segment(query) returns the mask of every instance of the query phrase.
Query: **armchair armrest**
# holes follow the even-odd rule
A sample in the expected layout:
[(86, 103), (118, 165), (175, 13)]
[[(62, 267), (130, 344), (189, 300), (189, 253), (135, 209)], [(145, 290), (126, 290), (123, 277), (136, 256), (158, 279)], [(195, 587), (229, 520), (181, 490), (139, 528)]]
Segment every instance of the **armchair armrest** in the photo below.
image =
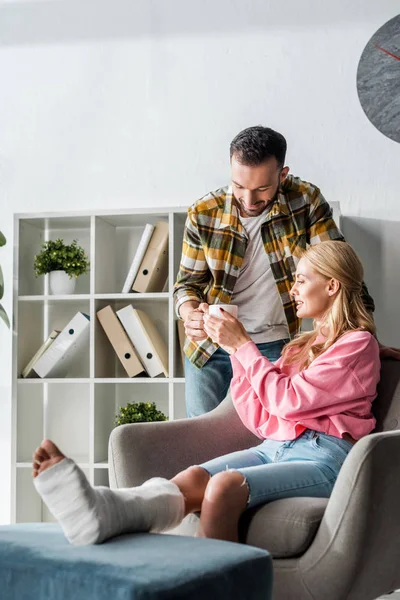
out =
[(112, 431), (109, 441), (109, 470), (111, 487), (118, 488), (139, 485), (151, 477), (158, 476), (170, 478), (189, 466), (203, 462), (215, 457), (248, 447), (261, 441), (245, 427), (238, 416), (229, 396), (215, 409), (209, 413), (195, 418), (166, 422), (139, 423), (119, 426)]
[[(360, 440), (350, 452), (340, 472), (315, 540), (299, 562), (303, 583), (312, 598), (341, 599), (375, 598), (400, 587), (400, 520), (398, 516), (400, 500), (400, 430), (391, 432), (372, 434)], [(277, 568), (277, 579), (285, 572)]]

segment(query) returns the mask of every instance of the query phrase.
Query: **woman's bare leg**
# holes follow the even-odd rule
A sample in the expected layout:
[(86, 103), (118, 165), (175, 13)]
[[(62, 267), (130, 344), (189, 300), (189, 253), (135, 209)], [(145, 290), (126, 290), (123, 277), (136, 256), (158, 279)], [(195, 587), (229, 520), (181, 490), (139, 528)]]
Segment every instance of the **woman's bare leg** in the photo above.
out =
[(185, 516), (190, 513), (195, 512), (199, 512), (202, 508), (205, 491), (210, 480), (210, 475), (204, 468), (197, 466), (192, 466), (176, 475), (171, 481), (179, 488), (185, 499)]
[(205, 491), (204, 498), (201, 509), (200, 524), (197, 536), (236, 542), (238, 541), (238, 525), (240, 517), (247, 505), (249, 494), (248, 486), (243, 475), (237, 471), (232, 470), (218, 473), (211, 478)]

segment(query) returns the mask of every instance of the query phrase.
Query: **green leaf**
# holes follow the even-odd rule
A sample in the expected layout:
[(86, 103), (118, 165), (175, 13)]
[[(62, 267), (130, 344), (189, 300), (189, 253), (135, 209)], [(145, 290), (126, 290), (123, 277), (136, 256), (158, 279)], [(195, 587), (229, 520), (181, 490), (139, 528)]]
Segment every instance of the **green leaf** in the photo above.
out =
[(0, 300), (3, 296), (4, 292), (4, 282), (2, 270), (0, 265)]
[(6, 239), (3, 233), (0, 230), (0, 247), (4, 246), (6, 243)]
[(4, 322), (9, 329), (10, 327), (10, 322), (6, 312), (2, 305), (0, 303), (0, 317)]

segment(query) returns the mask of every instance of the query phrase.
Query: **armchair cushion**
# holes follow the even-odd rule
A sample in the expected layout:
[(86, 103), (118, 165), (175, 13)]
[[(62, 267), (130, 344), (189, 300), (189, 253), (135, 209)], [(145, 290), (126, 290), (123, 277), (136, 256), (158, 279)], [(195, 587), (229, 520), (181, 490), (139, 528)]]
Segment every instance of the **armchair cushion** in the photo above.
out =
[(240, 525), (240, 538), (242, 542), (261, 548), (267, 549), (274, 558), (286, 558), (300, 556), (309, 548), (316, 534), (329, 500), (325, 498), (309, 498), (301, 497), (283, 499), (246, 511), (243, 515)]
[[(312, 543), (322, 519), (328, 502), (327, 498), (305, 498), (299, 497), (280, 500), (246, 511), (240, 521), (239, 534), (240, 542), (268, 550), (274, 559), (281, 558), (292, 558), (302, 555)], [(168, 532), (168, 534), (194, 536), (198, 528), (199, 518), (197, 514), (189, 514), (179, 526)]]

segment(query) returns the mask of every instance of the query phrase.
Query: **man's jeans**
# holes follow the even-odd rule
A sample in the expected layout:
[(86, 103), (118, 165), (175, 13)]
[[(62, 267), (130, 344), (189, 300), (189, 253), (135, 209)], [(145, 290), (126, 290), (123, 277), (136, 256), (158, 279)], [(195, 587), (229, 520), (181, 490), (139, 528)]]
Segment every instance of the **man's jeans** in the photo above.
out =
[[(192, 417), (201, 415), (210, 411), (217, 407), (226, 396), (228, 392), (233, 373), (229, 354), (221, 348), (218, 349), (201, 369), (196, 368), (185, 355), (185, 391), (187, 416)], [(272, 362), (276, 361), (280, 357), (283, 347), (289, 340), (285, 339), (272, 342), (257, 344), (259, 351)]]

